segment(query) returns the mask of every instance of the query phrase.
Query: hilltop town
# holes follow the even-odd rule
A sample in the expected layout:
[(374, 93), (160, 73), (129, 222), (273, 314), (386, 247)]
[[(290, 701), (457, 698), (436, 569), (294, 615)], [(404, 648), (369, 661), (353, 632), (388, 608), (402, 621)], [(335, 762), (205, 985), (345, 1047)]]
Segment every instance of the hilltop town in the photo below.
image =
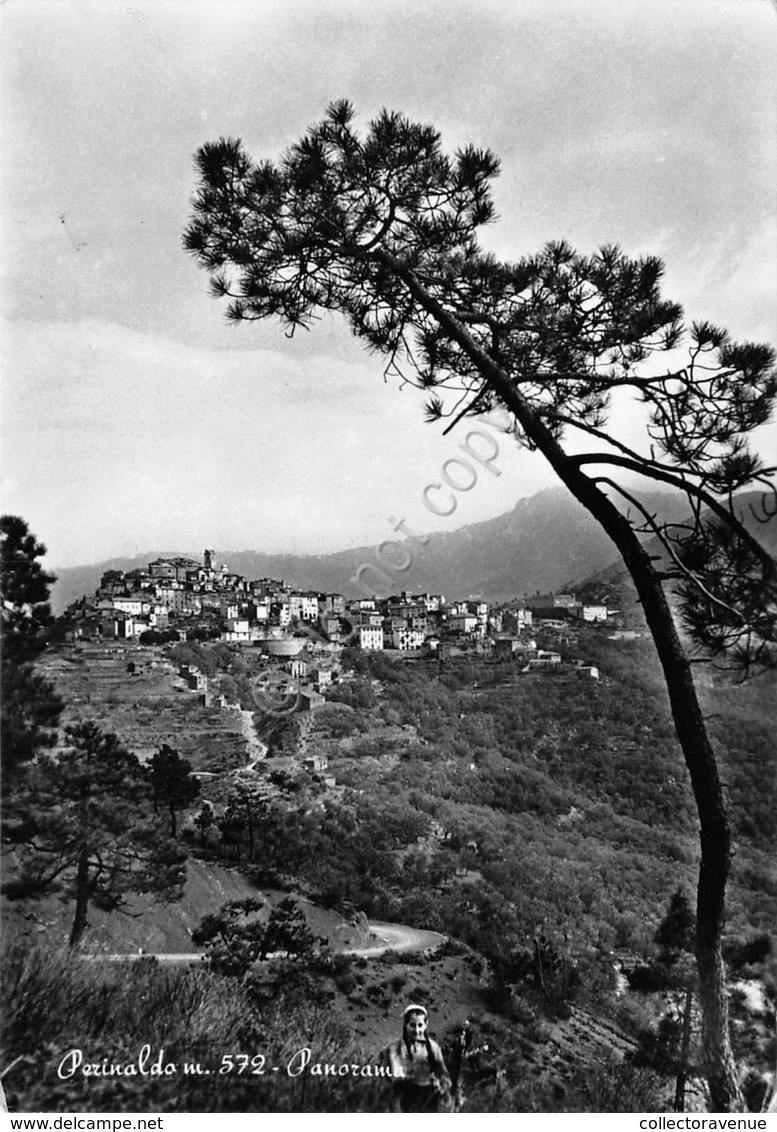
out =
[(441, 594), (403, 592), (389, 597), (369, 596), (348, 599), (341, 593), (296, 590), (283, 579), (249, 579), (230, 571), (227, 564), (216, 565), (215, 551), (205, 550), (201, 561), (187, 557), (156, 558), (144, 569), (106, 571), (95, 594), (71, 604), (63, 618), (70, 640), (110, 639), (148, 644), (211, 640), (256, 647), (277, 661), (294, 678), (306, 678), (319, 694), (337, 671), (336, 659), (345, 646), (369, 652), (386, 651), (408, 659), (467, 652), (513, 658), (524, 672), (561, 666), (563, 654), (556, 648), (538, 647), (537, 637), (563, 644), (573, 644), (576, 624), (614, 625), (617, 612), (602, 604), (585, 603), (569, 593), (539, 594), (497, 605), (480, 600), (449, 601)]

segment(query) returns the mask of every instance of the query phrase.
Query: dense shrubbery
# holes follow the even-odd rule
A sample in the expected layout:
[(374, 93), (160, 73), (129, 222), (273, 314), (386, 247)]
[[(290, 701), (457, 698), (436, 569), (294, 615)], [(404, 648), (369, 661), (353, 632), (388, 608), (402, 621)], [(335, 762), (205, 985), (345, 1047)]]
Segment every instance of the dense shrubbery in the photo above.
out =
[[(236, 980), (212, 974), (204, 969), (170, 969), (150, 960), (118, 965), (86, 962), (49, 949), (17, 947), (6, 956), (4, 977), (6, 1000), (2, 1042), (4, 1061), (18, 1059), (4, 1079), (10, 1111), (139, 1112), (263, 1112), (386, 1111), (386, 1084), (378, 1081), (271, 1073), (273, 1064), (285, 1069), (295, 1052), (308, 1046), (320, 1062), (375, 1062), (375, 1051), (361, 1049), (324, 1006), (311, 1002), (301, 967), (296, 983), (286, 970), (268, 965), (250, 996)], [(149, 1044), (152, 1065), (162, 1049), (164, 1064), (176, 1064), (177, 1072), (169, 1076), (108, 1076), (59, 1078), (56, 1070), (69, 1050), (81, 1049), (85, 1063), (137, 1063), (141, 1049)], [(225, 1055), (257, 1054), (265, 1056), (265, 1073), (254, 1073), (259, 1061), (244, 1072), (219, 1073)], [(184, 1074), (183, 1062), (196, 1062), (212, 1071), (209, 1077)], [(321, 972), (315, 972), (316, 985), (321, 986)]]
[[(581, 632), (580, 651), (601, 668), (602, 681), (521, 679), (511, 691), (470, 687), (457, 690), (431, 666), (399, 664), (380, 654), (353, 654), (354, 679), (335, 694), (346, 707), (322, 708), (316, 726), (330, 740), (353, 738), (342, 759), (330, 757), (330, 766), (346, 793), (311, 809), (300, 795), (294, 806), (267, 807), (255, 837), (262, 843), (260, 881), (295, 878), (327, 905), (358, 906), (374, 917), (401, 920), (453, 934), (494, 959), (527, 942), (538, 929), (566, 934), (576, 954), (616, 946), (647, 950), (669, 890), (692, 882), (696, 859), (695, 818), (683, 764), (676, 746), (661, 678), (644, 642), (612, 643), (592, 631)], [(754, 841), (739, 848), (730, 905), (742, 923), (766, 927), (777, 899), (768, 899), (768, 862), (758, 846), (770, 839), (773, 816), (761, 799), (770, 793), (732, 765), (731, 782), (739, 797), (740, 826), (754, 826)], [(731, 763), (747, 745), (746, 767), (766, 775), (766, 736), (754, 704), (736, 700), (750, 729), (720, 719), (719, 733), (729, 730)], [(375, 727), (389, 715), (391, 724), (411, 724), (425, 742), (400, 748), (399, 761)], [(278, 751), (294, 741), (294, 721), (283, 721), (275, 741)], [(484, 673), (491, 670), (491, 661), (474, 661)]]
[(177, 630), (171, 629), (160, 630), (150, 629), (141, 633), (138, 639), (139, 644), (146, 646), (153, 645), (169, 644), (180, 641), (180, 634)]
[[(519, 680), (513, 691), (464, 688), (424, 665), (398, 665), (384, 656), (361, 656), (358, 665), (362, 680), (380, 679), (384, 690), (378, 714), (390, 709), (401, 722), (414, 725), (428, 745), (405, 749), (399, 762), (329, 761), (338, 778), (366, 795), (426, 812), (443, 828), (440, 837), (427, 843), (425, 852), (404, 858), (392, 881), (384, 877), (363, 896), (369, 910), (422, 923), (456, 934), (491, 956), (503, 950), (505, 937), (516, 946), (538, 925), (567, 934), (579, 954), (591, 946), (646, 949), (670, 890), (693, 881), (697, 858), (696, 817), (686, 772), (676, 744), (661, 675), (646, 641), (612, 642), (595, 630), (582, 630), (577, 653), (600, 668), (602, 679)], [(730, 900), (735, 924), (767, 927), (777, 905), (768, 883), (768, 860), (755, 846), (773, 842), (774, 806), (768, 776), (766, 728), (755, 698), (715, 688), (716, 704), (735, 702), (750, 726), (739, 730), (736, 716), (723, 716), (715, 725), (725, 747), (720, 756), (730, 771), (730, 789), (737, 792), (735, 822), (743, 835), (752, 830), (754, 841), (739, 845)], [(492, 929), (482, 904), (490, 899), (499, 907), (499, 925)], [(473, 884), (455, 874), (463, 867), (478, 874)], [(479, 661), (483, 673), (490, 671), (490, 662)], [(373, 743), (368, 753), (381, 755)]]

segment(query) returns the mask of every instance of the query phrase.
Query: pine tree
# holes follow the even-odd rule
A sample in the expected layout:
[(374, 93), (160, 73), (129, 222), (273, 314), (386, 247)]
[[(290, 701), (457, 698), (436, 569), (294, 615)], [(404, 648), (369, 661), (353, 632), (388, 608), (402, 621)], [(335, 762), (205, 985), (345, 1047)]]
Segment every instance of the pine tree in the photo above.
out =
[(191, 772), (191, 764), (167, 744), (163, 744), (153, 757), (150, 764), (152, 788), (155, 808), (160, 805), (167, 810), (170, 820), (170, 835), (174, 840), (177, 836), (177, 812), (187, 809), (200, 793), (200, 784)]
[[(502, 427), (527, 449), (541, 453), (559, 478), (608, 534), (632, 576), (663, 670), (677, 736), (689, 772), (699, 817), (701, 856), (697, 895), (695, 944), (708, 1079), (715, 1111), (742, 1108), (742, 1099), (729, 1036), (727, 991), (721, 945), (731, 852), (730, 828), (718, 767), (695, 689), (692, 662), (671, 610), (667, 582), (682, 588), (687, 629), (714, 657), (730, 656), (746, 672), (755, 664), (774, 664), (777, 635), (777, 567), (738, 512), (734, 493), (753, 483), (773, 493), (770, 474), (747, 444), (750, 432), (770, 418), (777, 390), (774, 351), (767, 345), (734, 342), (726, 332), (705, 322), (684, 326), (682, 308), (661, 295), (662, 263), (654, 257), (631, 259), (611, 245), (586, 257), (560, 241), (514, 263), (501, 262), (480, 248), (476, 232), (495, 217), (491, 186), (500, 166), (494, 154), (470, 146), (446, 156), (436, 129), (383, 110), (360, 137), (353, 125), (353, 108), (339, 101), (277, 162), (253, 162), (237, 140), (223, 138), (202, 147), (197, 156), (199, 186), (184, 244), (210, 274), (213, 294), (228, 300), (227, 317), (236, 322), (277, 317), (290, 335), (328, 310), (342, 313), (359, 339), (388, 358), (387, 370), (429, 392), (426, 417), (432, 422), (501, 413)], [(624, 475), (676, 490), (688, 504), (689, 522), (681, 526), (662, 525), (623, 480)], [(648, 417), (642, 446), (619, 434), (609, 411), (614, 393), (633, 396)], [(639, 536), (648, 532), (661, 540), (666, 560), (658, 562)], [(588, 450), (567, 443), (570, 435), (585, 440)]]
[(213, 807), (207, 800), (194, 818), (194, 823), (199, 831), (203, 845), (206, 841), (208, 832), (215, 823), (216, 819)]
[(208, 960), (214, 971), (242, 980), (252, 965), (264, 956), (265, 936), (265, 925), (257, 914), (264, 907), (264, 902), (253, 897), (237, 901), (227, 902), (217, 912), (206, 915), (192, 934), (192, 942), (197, 946), (205, 946)]
[(695, 918), (689, 901), (683, 893), (679, 891), (672, 896), (669, 907), (655, 935), (655, 941), (660, 946), (659, 961), (664, 985), (667, 990), (675, 989), (681, 997), (679, 1033), (675, 1053), (676, 1070), (675, 1111), (685, 1112), (685, 1089), (689, 1066), (693, 1020), (694, 996), (696, 980), (691, 961), (693, 951), (695, 928)]
[(153, 812), (150, 777), (136, 757), (121, 746), (115, 735), (103, 733), (93, 722), (67, 727), (68, 750), (38, 757), (15, 801), (14, 813), (9, 819), (20, 862), (4, 889), (11, 898), (29, 898), (57, 891), (74, 904), (69, 946), (78, 947), (87, 928), (89, 910), (92, 905), (111, 911), (122, 909), (131, 893), (149, 893), (162, 900), (180, 899), (185, 873), (185, 855), (160, 831)]
[(308, 958), (327, 943), (327, 939), (315, 935), (308, 926), (304, 914), (296, 901), (290, 897), (286, 897), (273, 909), (264, 937), (263, 951), (265, 956), (280, 952), (288, 958), (297, 959)]
[(45, 648), (54, 621), (49, 604), (49, 587), (55, 580), (54, 576), (44, 571), (38, 559), (45, 555), (45, 547), (37, 542), (22, 518), (4, 515), (0, 520), (0, 544), (2, 552), (2, 656), (0, 701), (2, 705), (2, 726), (0, 734), (4, 795), (11, 790), (18, 774), (32, 760), (39, 749), (52, 745), (56, 738), (56, 727), (63, 705), (53, 686), (35, 671), (34, 664)]

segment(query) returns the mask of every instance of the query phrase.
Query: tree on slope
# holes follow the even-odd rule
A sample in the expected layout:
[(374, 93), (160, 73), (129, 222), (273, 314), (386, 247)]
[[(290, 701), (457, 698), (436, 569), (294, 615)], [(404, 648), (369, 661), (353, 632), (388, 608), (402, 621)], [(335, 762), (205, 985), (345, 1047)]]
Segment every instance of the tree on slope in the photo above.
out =
[(675, 1112), (685, 1111), (685, 1092), (690, 1053), (693, 1010), (694, 982), (692, 971), (688, 970), (685, 961), (692, 951), (694, 936), (694, 918), (689, 902), (683, 893), (678, 891), (672, 896), (669, 908), (658, 928), (655, 938), (660, 947), (659, 962), (664, 970), (664, 976), (668, 987), (675, 983), (682, 993), (683, 1003), (680, 1011), (681, 1027), (675, 1093)]
[(691, 1050), (693, 1026), (695, 975), (692, 959), (694, 940), (694, 918), (690, 903), (684, 894), (679, 891), (673, 894), (668, 908), (654, 936), (660, 950), (653, 962), (635, 971), (630, 978), (631, 986), (636, 990), (660, 991), (665, 1007), (656, 1032), (646, 1031), (642, 1036), (637, 1061), (675, 1078), (674, 1111), (685, 1112), (686, 1083), (690, 1075), (699, 1076), (691, 1067)]
[[(668, 580), (683, 590), (687, 627), (714, 656), (730, 655), (745, 669), (774, 657), (775, 565), (738, 514), (733, 494), (749, 485), (768, 482), (768, 473), (748, 445), (748, 434), (769, 418), (777, 389), (772, 348), (732, 341), (725, 331), (703, 322), (684, 327), (681, 307), (661, 297), (662, 263), (651, 257), (634, 260), (609, 245), (586, 257), (560, 241), (514, 263), (500, 262), (479, 247), (476, 230), (496, 216), (490, 186), (499, 169), (495, 155), (469, 146), (447, 157), (435, 129), (384, 111), (359, 136), (349, 103), (340, 102), (277, 162), (253, 162), (237, 140), (225, 139), (202, 147), (197, 157), (199, 186), (184, 245), (210, 273), (213, 293), (228, 300), (227, 316), (236, 322), (277, 317), (289, 333), (309, 325), (320, 311), (339, 311), (366, 345), (388, 357), (388, 367), (429, 394), (428, 419), (456, 421), (499, 411), (518, 443), (539, 452), (614, 542), (635, 584), (662, 665), (676, 730), (698, 806), (701, 852), (695, 941), (707, 1072), (714, 1107), (721, 1111), (742, 1105), (730, 1040), (721, 937), (731, 849), (729, 826), (719, 772), (695, 690), (692, 667), (666, 596)], [(688, 500), (689, 523), (663, 526), (622, 483), (625, 472), (676, 489)], [(634, 395), (646, 416), (644, 445), (638, 449), (619, 437), (608, 409), (613, 393)], [(639, 536), (645, 530), (660, 537), (666, 561), (652, 557)]]
[(50, 746), (55, 739), (57, 722), (63, 705), (51, 684), (34, 671), (34, 663), (46, 647), (47, 637), (54, 621), (49, 604), (49, 588), (55, 578), (43, 570), (39, 560), (45, 553), (45, 549), (30, 532), (26, 522), (17, 516), (3, 516), (0, 520), (0, 543), (2, 555), (2, 730), (0, 738), (4, 793), (41, 747)]
[(38, 756), (15, 800), (13, 815), (8, 819), (21, 862), (4, 887), (10, 898), (28, 898), (59, 890), (73, 905), (73, 917), (69, 941), (71, 948), (79, 944), (88, 925), (89, 908), (94, 905), (109, 911), (122, 910), (130, 893), (150, 893), (165, 901), (180, 898), (185, 874), (185, 855), (160, 830), (152, 809), (152, 790), (149, 775), (134, 755), (123, 749), (115, 735), (103, 733), (93, 722), (67, 728), (68, 749), (60, 753)]
[(282, 953), (292, 959), (309, 958), (327, 944), (326, 938), (315, 935), (309, 927), (299, 904), (292, 897), (286, 897), (274, 908), (267, 925), (263, 946), (264, 957), (277, 953)]
[(252, 965), (264, 957), (265, 923), (257, 915), (264, 906), (264, 901), (252, 897), (223, 904), (217, 912), (207, 914), (192, 933), (192, 942), (197, 946), (205, 946), (208, 959), (214, 971), (242, 980)]
[(167, 811), (170, 821), (170, 835), (174, 840), (177, 836), (177, 812), (187, 809), (198, 796), (200, 792), (200, 784), (192, 774), (190, 762), (167, 744), (163, 744), (153, 757), (150, 766), (154, 806), (163, 808)]

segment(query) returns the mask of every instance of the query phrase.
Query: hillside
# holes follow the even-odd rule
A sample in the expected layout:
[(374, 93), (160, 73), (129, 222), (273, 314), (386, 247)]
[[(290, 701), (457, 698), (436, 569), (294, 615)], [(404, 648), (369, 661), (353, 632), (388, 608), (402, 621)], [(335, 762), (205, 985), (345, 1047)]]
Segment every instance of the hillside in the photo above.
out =
[[(70, 1013), (116, 1057), (129, 1058), (144, 1040), (166, 1045), (172, 1059), (195, 1056), (217, 1067), (233, 1031), (253, 1035), (245, 1041), (279, 1059), (301, 1045), (331, 1050), (332, 1061), (369, 1060), (397, 1032), (397, 1018), (407, 1000), (427, 1003), (451, 1054), (467, 1018), (472, 1023), (473, 1047), (464, 1111), (668, 1111), (671, 1084), (624, 1061), (665, 1008), (660, 997), (630, 990), (615, 966), (631, 970), (654, 954), (653, 934), (673, 890), (693, 890), (697, 857), (695, 814), (667, 711), (666, 696), (648, 641), (610, 642), (604, 630), (582, 627), (573, 650), (599, 666), (599, 682), (573, 675), (522, 677), (510, 663), (467, 657), (446, 666), (393, 663), (385, 656), (354, 656), (354, 678), (330, 694), (328, 705), (285, 721), (286, 737), (252, 772), (223, 774), (222, 790), (241, 782), (256, 803), (257, 842), (193, 832), (191, 809), (183, 834), (192, 851), (184, 899), (167, 907), (136, 899), (129, 918), (91, 910), (89, 946), (108, 951), (191, 952), (190, 930), (225, 900), (260, 894), (274, 904), (284, 890), (296, 893), (311, 927), (341, 950), (364, 943), (364, 920), (357, 914), (441, 932), (451, 941), (434, 955), (338, 956), (335, 965), (262, 966), (246, 986), (194, 969), (132, 963), (56, 966), (68, 914), (55, 897), (13, 907), (14, 937), (25, 935), (22, 974), (11, 967), (13, 1052), (34, 1051), (13, 1082), (19, 1107), (65, 1102), (52, 1092), (52, 1068), (71, 1045)], [(702, 687), (725, 769), (737, 844), (729, 902), (729, 944), (743, 952), (774, 923), (777, 896), (773, 857), (775, 804), (768, 715), (774, 712), (774, 685), (739, 689), (708, 674)], [(57, 651), (47, 673), (72, 691), (82, 676), (77, 660), (105, 666), (93, 685), (89, 707), (103, 725), (129, 736), (134, 705), (154, 697), (158, 735), (186, 734), (192, 756), (210, 742), (213, 726), (193, 693), (176, 692), (161, 650), (145, 652), (140, 675), (127, 673), (127, 657), (140, 657), (134, 646), (116, 644), (87, 658), (69, 646)], [(177, 1079), (176, 1102), (198, 1111), (319, 1111), (320, 1095), (265, 1081), (222, 1083), (216, 1074), (209, 1084)], [(769, 1009), (742, 1015), (742, 1049), (751, 1064), (767, 1068), (775, 969), (769, 957), (742, 977), (763, 981)], [(119, 1084), (83, 1082), (67, 1091), (71, 1110), (129, 1111)], [(346, 1081), (326, 1102), (330, 1111), (384, 1111), (380, 1097), (363, 1090), (355, 1100)], [(301, 759), (313, 753), (326, 758), (335, 786), (305, 775)], [(210, 778), (206, 793), (221, 811), (225, 796)], [(171, 1104), (151, 1092), (141, 1094), (148, 1108)], [(276, 794), (253, 793), (274, 774)], [(132, 740), (148, 746), (152, 733), (136, 733)], [(43, 1028), (49, 1044), (41, 1051), (36, 1033)]]
[[(174, 743), (203, 777), (203, 795), (219, 808), (236, 782), (250, 783), (278, 816), (269, 821), (252, 866), (268, 888), (280, 877), (335, 902), (365, 909), (370, 917), (451, 932), (459, 919), (456, 896), (434, 878), (461, 855), (462, 885), (487, 877), (495, 900), (564, 922), (579, 883), (590, 889), (586, 914), (606, 917), (612, 933), (634, 932), (644, 945), (644, 928), (634, 919), (635, 901), (658, 912), (669, 874), (691, 885), (697, 850), (693, 804), (668, 713), (666, 694), (649, 641), (608, 641), (606, 629), (580, 629), (562, 648), (598, 667), (602, 678), (593, 684), (577, 675), (520, 676), (513, 663), (466, 657), (438, 666), (396, 664), (384, 655), (355, 657), (361, 674), (330, 692), (327, 706), (286, 719), (267, 740), (270, 755), (248, 773), (246, 737), (230, 708), (202, 706), (197, 695), (183, 688), (160, 651), (115, 643), (110, 649), (67, 646), (46, 656), (42, 669), (68, 701), (62, 724), (92, 717), (145, 758), (163, 742)], [(717, 742), (721, 743), (739, 848), (730, 908), (739, 930), (767, 923), (772, 907), (773, 870), (767, 858), (776, 807), (766, 720), (775, 710), (776, 682), (761, 680), (738, 689), (706, 668), (698, 673), (700, 692)], [(426, 862), (402, 882), (390, 862), (407, 846), (416, 846)], [(303, 769), (302, 760), (312, 755), (326, 759), (336, 785), (326, 785)], [(534, 865), (519, 883), (506, 864), (519, 847), (521, 861)], [(228, 865), (235, 859), (213, 830), (207, 849)], [(439, 840), (441, 826), (454, 838)]]
[[(90, 925), (84, 940), (84, 950), (90, 954), (136, 954), (140, 949), (149, 954), (195, 954), (199, 951), (192, 943), (191, 934), (206, 914), (216, 912), (226, 902), (254, 898), (265, 901), (264, 920), (271, 910), (287, 893), (259, 888), (243, 873), (216, 863), (191, 857), (188, 861), (186, 882), (181, 900), (171, 903), (156, 903), (148, 897), (131, 896), (123, 915), (117, 915), (94, 906), (90, 913)], [(67, 908), (55, 897), (33, 905), (6, 904), (5, 927), (15, 938), (22, 939), (43, 936), (51, 946), (66, 944), (70, 925)], [(374, 941), (365, 922), (350, 921), (337, 912), (317, 907), (314, 903), (296, 894), (311, 930), (327, 939), (334, 949), (369, 947)]]

